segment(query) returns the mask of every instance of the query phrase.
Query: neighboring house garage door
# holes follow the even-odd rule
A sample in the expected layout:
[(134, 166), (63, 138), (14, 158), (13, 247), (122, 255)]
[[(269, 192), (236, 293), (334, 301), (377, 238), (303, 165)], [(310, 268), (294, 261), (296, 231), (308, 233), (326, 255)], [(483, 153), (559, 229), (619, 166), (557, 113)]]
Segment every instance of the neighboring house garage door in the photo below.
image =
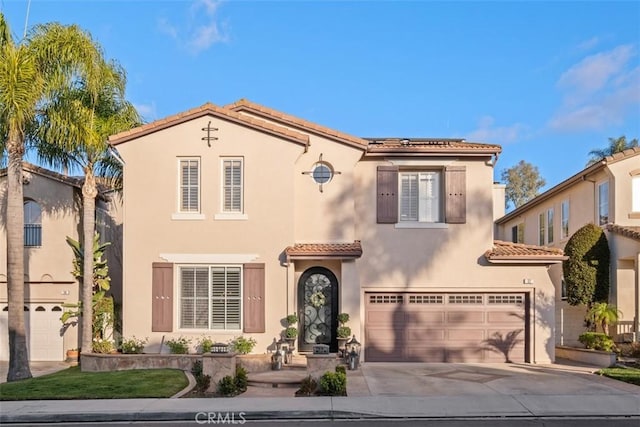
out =
[(365, 361), (448, 362), (505, 362), (505, 353), (511, 362), (525, 362), (525, 344), (528, 340), (526, 295), (521, 293), (366, 293), (365, 346)]
[[(62, 324), (60, 320), (62, 313), (62, 307), (58, 304), (40, 304), (35, 303), (25, 305), (25, 325), (27, 333), (27, 339), (30, 361), (60, 361), (64, 359), (63, 348), (63, 338), (61, 335), (61, 328)], [(9, 359), (8, 329), (8, 307), (4, 303), (0, 312), (0, 360), (4, 361)]]

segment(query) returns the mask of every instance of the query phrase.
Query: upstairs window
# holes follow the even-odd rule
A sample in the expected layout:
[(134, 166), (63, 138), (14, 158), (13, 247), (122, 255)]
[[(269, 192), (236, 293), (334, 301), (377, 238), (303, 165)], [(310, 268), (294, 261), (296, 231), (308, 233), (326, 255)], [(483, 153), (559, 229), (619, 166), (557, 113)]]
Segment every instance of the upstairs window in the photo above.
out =
[(184, 158), (179, 160), (179, 184), (180, 188), (179, 211), (186, 213), (200, 213), (200, 163), (199, 159), (186, 159)]
[(640, 212), (640, 174), (632, 177), (632, 212), (636, 213)]
[(609, 182), (604, 182), (598, 185), (598, 217), (599, 225), (604, 225), (609, 223)]
[(547, 243), (553, 243), (554, 239), (554, 210), (555, 209), (551, 208), (547, 210)]
[(569, 237), (569, 202), (570, 201), (566, 200), (562, 202), (561, 211), (561, 239), (565, 239)]
[(546, 230), (545, 223), (546, 221), (544, 213), (540, 213), (539, 216), (539, 235), (538, 244), (542, 246), (543, 245), (545, 244), (545, 228)]
[(222, 192), (223, 196), (222, 205), (222, 209), (224, 213), (243, 213), (243, 163), (242, 159), (223, 159), (223, 185)]
[(24, 247), (40, 247), (42, 242), (41, 208), (40, 208), (39, 204), (31, 200), (29, 200), (24, 203)]
[(401, 172), (399, 176), (400, 186), (399, 190), (400, 196), (400, 221), (425, 222), (429, 222), (433, 223), (442, 222), (441, 193), (441, 176), (440, 172), (434, 171), (426, 171), (424, 172)]
[(524, 243), (524, 223), (520, 223), (515, 226), (512, 227), (512, 242), (515, 243)]

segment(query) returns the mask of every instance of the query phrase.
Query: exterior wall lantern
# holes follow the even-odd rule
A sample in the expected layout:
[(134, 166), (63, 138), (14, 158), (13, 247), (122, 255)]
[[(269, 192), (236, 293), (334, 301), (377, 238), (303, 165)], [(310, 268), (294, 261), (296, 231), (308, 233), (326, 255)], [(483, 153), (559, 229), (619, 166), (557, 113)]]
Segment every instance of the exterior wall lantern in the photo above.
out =
[(354, 334), (352, 338), (346, 345), (348, 366), (349, 370), (354, 370), (358, 369), (361, 349), (361, 345), (356, 338)]

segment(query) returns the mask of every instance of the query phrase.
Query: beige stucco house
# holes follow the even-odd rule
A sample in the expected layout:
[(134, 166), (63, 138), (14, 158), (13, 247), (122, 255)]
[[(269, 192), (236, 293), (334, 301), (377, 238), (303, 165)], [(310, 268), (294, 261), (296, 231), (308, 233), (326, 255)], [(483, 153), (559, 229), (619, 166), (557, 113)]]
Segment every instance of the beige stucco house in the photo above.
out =
[[(611, 252), (611, 282), (609, 302), (616, 305), (623, 313), (615, 331), (617, 340), (638, 340), (638, 325), (640, 301), (639, 267), (640, 263), (640, 148), (633, 148), (603, 159), (579, 172), (496, 221), (498, 237), (504, 240), (542, 245), (552, 248), (563, 248), (573, 233), (586, 224), (591, 223), (602, 226), (605, 230)], [(568, 305), (564, 293), (562, 265), (552, 265), (549, 271), (556, 288), (556, 343), (560, 345), (578, 345), (577, 337), (586, 330), (584, 320), (586, 307)]]
[(257, 339), (256, 353), (272, 351), (284, 328), (282, 321), (287, 314), (297, 313), (300, 317), (297, 351), (310, 351), (315, 343), (326, 343), (336, 352), (336, 315), (342, 311), (351, 315), (348, 325), (363, 346), (363, 358), (368, 361), (503, 361), (505, 352), (512, 361), (547, 362), (554, 360), (555, 290), (546, 268), (563, 260), (562, 251), (494, 241), (494, 202), (493, 169), (500, 146), (451, 139), (358, 138), (245, 100), (223, 107), (208, 104), (110, 137), (110, 142), (124, 161), (123, 224), (123, 336), (149, 337), (148, 352), (169, 351), (161, 343), (180, 336), (191, 337), (193, 346), (202, 335), (223, 342), (242, 334)]
[[(72, 322), (65, 328), (60, 319), (67, 303), (73, 304), (79, 300), (79, 284), (72, 274), (73, 252), (66, 242), (67, 236), (79, 241), (81, 234), (81, 192), (82, 180), (45, 169), (29, 163), (23, 163), (25, 273), (25, 317), (29, 357), (31, 361), (64, 361), (66, 349), (78, 348), (78, 327)], [(6, 194), (7, 188), (6, 169), (1, 169), (0, 175), (0, 361), (9, 359), (8, 333), (6, 223)], [(111, 236), (120, 232), (111, 212), (117, 212), (118, 200), (102, 194), (97, 201), (97, 219), (98, 229), (105, 240), (115, 240)], [(112, 289), (119, 295), (121, 270), (118, 264), (120, 249), (115, 246), (107, 251), (112, 279)]]

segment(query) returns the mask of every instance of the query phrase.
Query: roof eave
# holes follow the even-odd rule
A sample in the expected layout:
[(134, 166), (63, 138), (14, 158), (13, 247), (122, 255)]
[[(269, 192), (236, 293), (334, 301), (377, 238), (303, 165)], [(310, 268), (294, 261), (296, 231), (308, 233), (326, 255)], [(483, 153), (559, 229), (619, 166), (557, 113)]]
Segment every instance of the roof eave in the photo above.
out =
[(472, 149), (470, 150), (452, 150), (428, 151), (402, 150), (396, 150), (392, 149), (380, 150), (377, 149), (373, 151), (367, 151), (366, 156), (369, 157), (383, 157), (392, 155), (397, 156), (410, 156), (431, 157), (454, 156), (477, 157), (490, 157), (501, 152), (501, 150)]
[(146, 129), (120, 136), (116, 135), (109, 137), (108, 142), (113, 146), (119, 145), (126, 142), (184, 123), (191, 120), (209, 115), (250, 128), (258, 131), (276, 136), (307, 147), (309, 144), (308, 137), (304, 138), (298, 138), (277, 132), (231, 116), (220, 113), (210, 108), (206, 108), (182, 116), (173, 120), (167, 120), (165, 123), (161, 123), (156, 126)]
[(300, 255), (292, 254), (287, 253), (286, 255), (288, 259), (295, 260), (311, 260), (334, 259), (357, 259), (362, 256), (361, 252), (360, 254), (298, 254)]

